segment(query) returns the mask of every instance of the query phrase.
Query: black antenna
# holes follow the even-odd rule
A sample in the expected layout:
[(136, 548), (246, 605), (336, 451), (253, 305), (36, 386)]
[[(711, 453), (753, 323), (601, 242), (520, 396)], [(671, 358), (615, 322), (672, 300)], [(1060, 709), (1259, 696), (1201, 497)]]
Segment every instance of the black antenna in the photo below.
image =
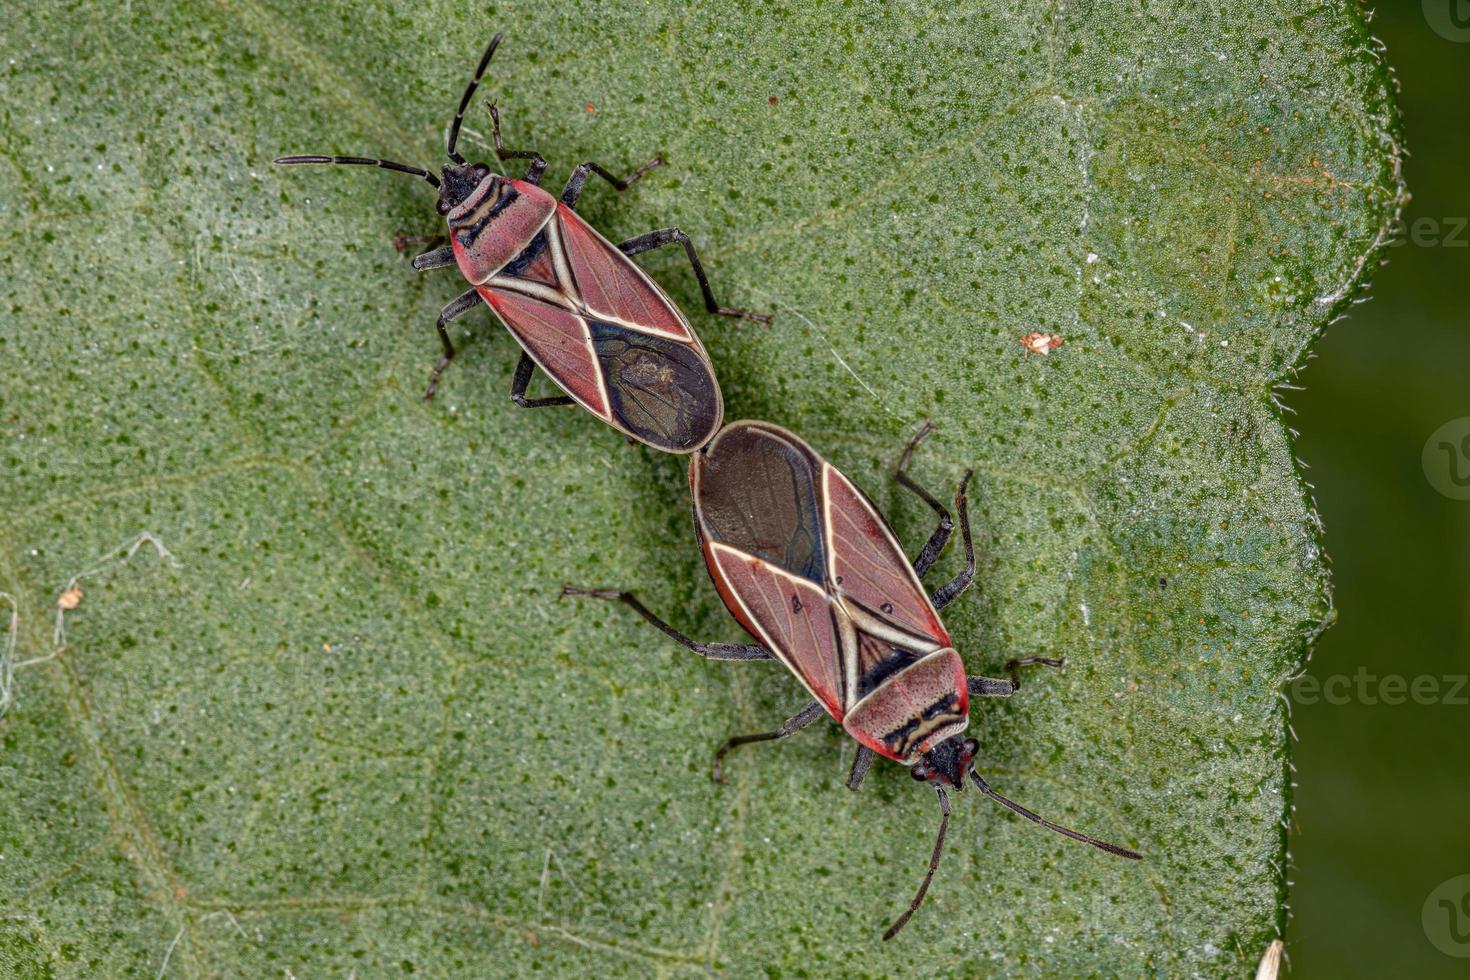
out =
[(884, 941), (892, 939), (907, 923), (922, 904), (939, 864), (950, 818), (950, 806), (948, 798), (942, 786), (935, 784), (935, 788), (938, 794), (942, 811), (942, 818), (927, 872), (908, 909), (885, 931), (882, 937)]
[(1133, 860), (1141, 860), (1142, 855), (1133, 851), (1075, 831), (1047, 820), (1030, 810), (1006, 798), (993, 790), (977, 772), (970, 770), (970, 776), (981, 792), (1020, 815), (1059, 834), (1090, 845), (1117, 856)]
[(503, 37), (503, 33), (497, 33), (491, 40), (484, 51), (472, 78), (463, 93), (449, 131), (447, 143), (447, 154), (451, 160), (457, 164), (463, 165), (466, 161), (456, 150), (457, 140), (465, 111), (494, 53)]
[(354, 157), (310, 155), (283, 156), (274, 160), (277, 165), (327, 164), (374, 166), (393, 171), (406, 173), (423, 178), (434, 188), (440, 188), (440, 181), (435, 175), (424, 169), (381, 159)]

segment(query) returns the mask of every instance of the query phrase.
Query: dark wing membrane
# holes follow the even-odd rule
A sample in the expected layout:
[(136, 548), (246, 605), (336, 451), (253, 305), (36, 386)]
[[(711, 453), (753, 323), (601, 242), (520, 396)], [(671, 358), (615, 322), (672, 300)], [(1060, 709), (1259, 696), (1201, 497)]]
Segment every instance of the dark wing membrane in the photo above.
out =
[(830, 598), (819, 584), (789, 573), (763, 560), (719, 544), (710, 545), (708, 552), (712, 571), (723, 584), (722, 595), (731, 595), (741, 608), (733, 611), (738, 618), (754, 627), (753, 632), (798, 678), (833, 717), (842, 721), (846, 699), (838, 631)]
[(675, 452), (689, 452), (706, 443), (718, 427), (722, 413), (721, 395), (708, 363), (700, 353), (689, 346), (615, 324), (594, 320), (588, 324), (614, 418), (633, 436), (653, 446)]
[(703, 455), (696, 458), (696, 514), (704, 537), (766, 561), (790, 573), (821, 584), (825, 581), (825, 554), (820, 506), (816, 481), (820, 462), (803, 444), (777, 429), (741, 422), (726, 427)]
[(950, 640), (910, 564), (889, 531), (882, 517), (861, 492), (829, 463), (823, 467), (831, 578), (840, 593), (895, 625), (931, 638), (940, 646), (949, 646)]
[(602, 370), (586, 325), (582, 318), (561, 308), (530, 297), (489, 286), (479, 286), (479, 292), (501, 321), (548, 376), (583, 406), (606, 421), (612, 421), (607, 395), (601, 382)]
[(558, 208), (558, 219), (563, 235), (568, 263), (583, 301), (593, 314), (616, 320), (687, 343), (695, 343), (692, 332), (672, 303), (634, 263), (562, 203)]

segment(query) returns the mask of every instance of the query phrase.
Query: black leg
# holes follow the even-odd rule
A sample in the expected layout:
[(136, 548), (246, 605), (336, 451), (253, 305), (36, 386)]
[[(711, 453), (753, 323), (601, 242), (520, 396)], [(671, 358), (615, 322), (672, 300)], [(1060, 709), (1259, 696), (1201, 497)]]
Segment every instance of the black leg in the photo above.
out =
[(939, 798), (942, 812), (942, 819), (926, 874), (909, 907), (884, 933), (882, 937), (884, 941), (892, 939), (907, 923), (923, 902), (940, 862), (950, 816), (950, 806), (948, 798), (942, 786), (935, 784), (935, 788)]
[(859, 745), (852, 764), (846, 786), (851, 790), (856, 791), (864, 780), (876, 757), (876, 753), (866, 746)]
[(451, 246), (445, 246), (440, 248), (427, 251), (415, 257), (412, 263), (414, 269), (421, 271), (451, 266), (455, 265), (457, 261)]
[(972, 474), (971, 469), (966, 471), (956, 491), (955, 503), (958, 512), (963, 545), (965, 551), (966, 565), (956, 577), (935, 591), (931, 597), (931, 601), (936, 609), (942, 609), (962, 593), (970, 584), (974, 576), (976, 562), (970, 522), (968, 515), (966, 489)]
[(523, 408), (534, 408), (571, 405), (575, 403), (574, 399), (565, 395), (532, 399), (528, 399), (525, 394), (536, 365), (529, 355), (523, 351), (514, 376), (511, 397), (515, 404)]
[(676, 242), (682, 245), (695, 274), (708, 312), (726, 316), (755, 320), (764, 323), (770, 323), (773, 316), (740, 309), (720, 307), (715, 300), (704, 271), (689, 237), (678, 228), (669, 228), (647, 233), (621, 243), (616, 247), (630, 257)]
[(975, 696), (1009, 697), (1019, 686), (1010, 681), (988, 678), (981, 676), (972, 676), (967, 678), (968, 693)]
[(424, 396), (426, 400), (434, 397), (439, 380), (456, 353), (445, 327), (448, 322), (472, 309), (482, 301), (477, 289), (471, 288), (453, 300), (443, 308), (438, 318), (436, 326), (444, 353), (431, 373), (431, 377)]
[(413, 235), (406, 233), (399, 233), (394, 236), (393, 243), (396, 251), (402, 254), (407, 254), (410, 245), (417, 245), (434, 244), (444, 240), (444, 236), (440, 234), (426, 235)]
[(507, 150), (503, 147), (497, 102), (492, 101), (488, 107), (492, 122), (492, 132), (495, 149), (498, 157), (502, 161), (510, 159), (527, 159), (531, 161), (521, 180), (538, 186), (547, 166), (546, 162), (536, 151), (520, 150)]
[(766, 660), (773, 659), (769, 651), (758, 644), (700, 643), (689, 638), (662, 620), (650, 611), (629, 592), (615, 590), (587, 589), (563, 585), (561, 596), (583, 596), (623, 602), (632, 608), (647, 621), (669, 636), (700, 656), (713, 660), (736, 661)]
[(939, 516), (938, 524), (913, 564), (916, 573), (922, 578), (945, 547), (952, 533), (954, 525), (948, 509), (936, 498), (911, 478), (907, 472), (914, 452), (923, 440), (935, 430), (931, 422), (925, 421), (905, 448), (895, 474), (895, 479), (925, 502)]
[(1065, 664), (1065, 658), (1054, 658), (1035, 656), (1012, 659), (1005, 664), (1005, 669), (1010, 676), (1013, 690), (1019, 690), (1021, 686), (1019, 668), (1024, 666), (1037, 665), (1044, 665), (1060, 670)]
[(785, 722), (778, 730), (729, 738), (721, 745), (715, 754), (712, 764), (712, 780), (717, 783), (724, 783), (722, 761), (725, 754), (734, 747), (748, 743), (782, 739), (791, 735), (812, 723), (824, 714), (825, 710), (818, 701), (813, 700)]
[(651, 170), (666, 164), (659, 154), (654, 157), (626, 178), (620, 178), (595, 162), (590, 161), (580, 164), (573, 172), (561, 195), (561, 202), (574, 209), (589, 175), (594, 173), (603, 178), (619, 192), (623, 191)]

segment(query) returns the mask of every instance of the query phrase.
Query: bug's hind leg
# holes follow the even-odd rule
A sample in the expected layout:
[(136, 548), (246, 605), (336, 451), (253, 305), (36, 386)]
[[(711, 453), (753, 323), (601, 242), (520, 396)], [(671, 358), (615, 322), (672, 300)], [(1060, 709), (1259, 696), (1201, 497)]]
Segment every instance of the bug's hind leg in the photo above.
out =
[(492, 100), (487, 107), (492, 120), (492, 135), (497, 157), (502, 161), (513, 159), (526, 159), (531, 161), (521, 179), (530, 184), (538, 185), (547, 167), (547, 163), (536, 151), (522, 150), (508, 150), (503, 147), (498, 103)]
[(773, 659), (772, 654), (763, 646), (755, 644), (701, 643), (686, 636), (651, 612), (631, 592), (603, 589), (592, 589), (563, 585), (561, 596), (582, 596), (622, 602), (629, 606), (648, 622), (670, 637), (702, 657), (713, 660), (736, 661), (765, 660)]
[[(420, 271), (452, 266), (457, 263), (452, 247), (447, 245), (440, 248), (429, 250), (418, 255), (412, 260), (413, 269)], [(426, 240), (430, 241), (439, 240), (439, 235)]]
[(523, 351), (513, 379), (511, 397), (515, 404), (523, 408), (534, 408), (571, 405), (575, 403), (574, 399), (566, 395), (530, 399), (526, 397), (526, 392), (536, 365), (529, 355)]
[(614, 187), (617, 191), (622, 192), (650, 171), (666, 164), (660, 155), (656, 155), (627, 177), (621, 179), (596, 162), (590, 161), (582, 163), (574, 170), (561, 195), (561, 202), (574, 209), (590, 173), (595, 173)]
[(934, 430), (932, 423), (926, 420), (906, 446), (894, 474), (895, 480), (915, 494), (929, 506), (938, 516), (938, 524), (919, 554), (913, 561), (913, 567), (920, 577), (924, 576), (947, 544), (953, 532), (954, 524), (949, 510), (935, 497), (908, 475), (908, 469), (915, 450)]
[(967, 486), (973, 472), (967, 469), (956, 491), (955, 501), (966, 559), (965, 567), (951, 580), (935, 591), (931, 596), (931, 601), (936, 609), (942, 609), (955, 599), (969, 587), (975, 574), (976, 561), (967, 504)]
[(748, 743), (782, 739), (791, 735), (809, 725), (824, 714), (825, 710), (818, 701), (813, 700), (776, 730), (772, 731), (728, 738), (717, 750), (713, 759), (711, 775), (714, 782), (724, 783), (722, 764), (723, 757), (731, 748)]
[[(948, 543), (954, 528), (954, 522), (948, 509), (936, 498), (908, 475), (908, 469), (914, 452), (920, 443), (934, 431), (932, 424), (926, 421), (907, 445), (895, 473), (895, 479), (925, 502), (938, 516), (938, 525), (913, 562), (914, 569), (919, 576), (925, 575)], [(967, 486), (973, 472), (967, 469), (956, 492), (956, 507), (960, 516), (960, 524), (966, 557), (966, 566), (955, 578), (934, 592), (930, 600), (937, 609), (942, 608), (964, 591), (972, 581), (975, 570), (975, 559), (972, 536), (967, 507)]]
[(456, 353), (445, 327), (447, 323), (472, 309), (482, 301), (476, 288), (471, 288), (453, 300), (443, 308), (437, 322), (436, 327), (444, 351), (443, 355), (431, 373), (430, 381), (424, 395), (424, 399), (432, 399), (436, 392), (438, 382)]
[(742, 309), (720, 307), (715, 300), (705, 272), (689, 237), (678, 228), (669, 228), (647, 233), (620, 243), (617, 248), (630, 257), (676, 242), (682, 245), (698, 282), (707, 311), (718, 315), (755, 320), (764, 323), (770, 323), (773, 315), (758, 313)]

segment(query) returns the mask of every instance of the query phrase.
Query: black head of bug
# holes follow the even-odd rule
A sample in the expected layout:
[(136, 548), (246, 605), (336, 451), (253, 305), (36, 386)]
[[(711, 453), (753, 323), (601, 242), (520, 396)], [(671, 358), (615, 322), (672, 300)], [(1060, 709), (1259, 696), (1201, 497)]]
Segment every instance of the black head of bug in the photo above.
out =
[(447, 214), (461, 203), (468, 199), (491, 173), (490, 167), (484, 164), (451, 164), (444, 167), (441, 172), (440, 195), (437, 208), (440, 214)]
[(978, 743), (972, 738), (965, 738), (957, 735), (946, 739), (924, 754), (919, 761), (911, 770), (911, 777), (963, 792), (967, 773), (971, 771), (973, 758), (978, 750)]

